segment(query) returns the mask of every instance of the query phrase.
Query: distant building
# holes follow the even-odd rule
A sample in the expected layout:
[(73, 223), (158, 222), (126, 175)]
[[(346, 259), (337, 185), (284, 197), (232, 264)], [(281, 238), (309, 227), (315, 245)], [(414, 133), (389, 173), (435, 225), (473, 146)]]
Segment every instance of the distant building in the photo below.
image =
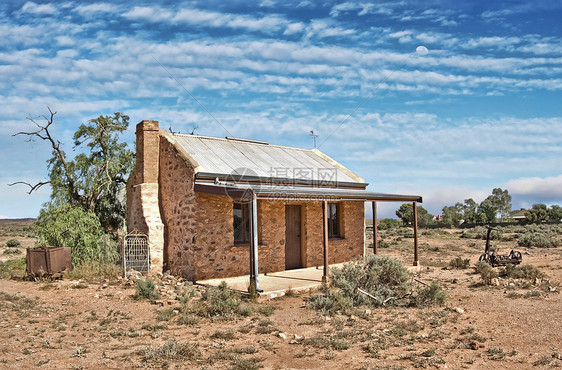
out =
[(517, 211), (514, 211), (512, 212), (509, 217), (517, 221), (524, 221), (526, 220), (525, 213), (529, 210), (521, 208), (523, 209), (521, 209)]

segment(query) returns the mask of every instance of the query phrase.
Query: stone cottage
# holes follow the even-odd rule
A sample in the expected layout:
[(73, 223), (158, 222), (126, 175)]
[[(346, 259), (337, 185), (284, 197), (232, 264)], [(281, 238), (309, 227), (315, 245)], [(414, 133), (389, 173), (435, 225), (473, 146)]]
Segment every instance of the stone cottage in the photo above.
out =
[[(221, 278), (251, 274), (256, 278), (261, 273), (272, 272), (316, 266), (326, 266), (363, 256), (365, 252), (365, 201), (371, 201), (376, 216), (376, 201), (422, 202), (420, 196), (380, 194), (366, 191), (367, 183), (360, 177), (318, 150), (309, 150), (274, 145), (264, 142), (233, 138), (220, 138), (170, 133), (158, 128), (158, 122), (144, 120), (136, 126), (136, 164), (127, 184), (127, 226), (129, 230), (137, 230), (148, 235), (151, 271), (168, 271), (194, 281), (211, 278)], [(414, 263), (418, 263), (416, 251)]]

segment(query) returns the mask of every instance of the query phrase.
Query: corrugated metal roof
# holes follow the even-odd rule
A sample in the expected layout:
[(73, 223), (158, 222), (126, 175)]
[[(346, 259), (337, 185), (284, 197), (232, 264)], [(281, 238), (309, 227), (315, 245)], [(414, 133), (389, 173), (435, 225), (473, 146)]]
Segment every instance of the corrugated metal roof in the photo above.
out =
[(349, 170), (323, 154), (311, 150), (273, 145), (265, 143), (240, 140), (229, 138), (217, 138), (194, 135), (172, 134), (178, 143), (199, 165), (196, 169), (196, 173), (249, 176), (259, 178), (273, 178), (293, 180), (331, 181), (339, 183), (354, 183), (367, 185), (361, 178)]

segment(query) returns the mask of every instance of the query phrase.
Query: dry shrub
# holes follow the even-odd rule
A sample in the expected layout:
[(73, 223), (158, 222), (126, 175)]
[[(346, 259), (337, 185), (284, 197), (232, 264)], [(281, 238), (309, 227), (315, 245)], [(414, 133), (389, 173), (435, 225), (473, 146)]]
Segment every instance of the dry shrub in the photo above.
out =
[(321, 295), (314, 295), (307, 302), (308, 307), (330, 314), (339, 312), (350, 313), (356, 307), (365, 305), (377, 307), (386, 306), (428, 306), (444, 303), (445, 295), (439, 284), (435, 282), (427, 287), (415, 289), (409, 281), (410, 279), (406, 269), (401, 262), (388, 256), (370, 255), (364, 258), (344, 264), (341, 268), (333, 268), (330, 277), (331, 287), (323, 286)]
[(524, 247), (550, 248), (556, 247), (560, 245), (560, 241), (558, 239), (549, 237), (543, 233), (539, 232), (526, 232), (518, 241), (518, 245)]
[(138, 353), (143, 356), (144, 361), (177, 360), (197, 360), (201, 354), (198, 344), (186, 342), (184, 343), (178, 343), (174, 338), (166, 342), (161, 346), (154, 346), (152, 345), (141, 348)]
[(501, 274), (509, 278), (520, 279), (535, 280), (535, 279), (544, 277), (544, 273), (542, 273), (539, 269), (532, 265), (523, 265), (519, 266), (513, 265), (506, 265), (504, 269), (502, 270)]
[(463, 258), (459, 256), (454, 259), (453, 259), (449, 262), (449, 266), (454, 269), (465, 269), (469, 268), (470, 264), (470, 260), (468, 259), (463, 259)]
[(103, 280), (115, 281), (124, 274), (121, 266), (114, 263), (108, 263), (96, 261), (87, 261), (75, 267), (69, 272), (64, 275), (71, 280), (84, 280), (90, 282), (97, 282)]
[(479, 261), (475, 266), (476, 272), (479, 273), (485, 285), (491, 285), (493, 279), (497, 278), (499, 276), (498, 275), (497, 271), (492, 268), (489, 264), (483, 261)]

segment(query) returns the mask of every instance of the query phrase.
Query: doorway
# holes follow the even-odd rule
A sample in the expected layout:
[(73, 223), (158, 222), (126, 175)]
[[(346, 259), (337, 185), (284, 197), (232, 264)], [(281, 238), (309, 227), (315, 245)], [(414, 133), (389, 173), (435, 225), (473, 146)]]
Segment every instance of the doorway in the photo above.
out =
[(301, 205), (285, 205), (285, 223), (286, 227), (285, 236), (285, 270), (302, 268), (301, 235)]

